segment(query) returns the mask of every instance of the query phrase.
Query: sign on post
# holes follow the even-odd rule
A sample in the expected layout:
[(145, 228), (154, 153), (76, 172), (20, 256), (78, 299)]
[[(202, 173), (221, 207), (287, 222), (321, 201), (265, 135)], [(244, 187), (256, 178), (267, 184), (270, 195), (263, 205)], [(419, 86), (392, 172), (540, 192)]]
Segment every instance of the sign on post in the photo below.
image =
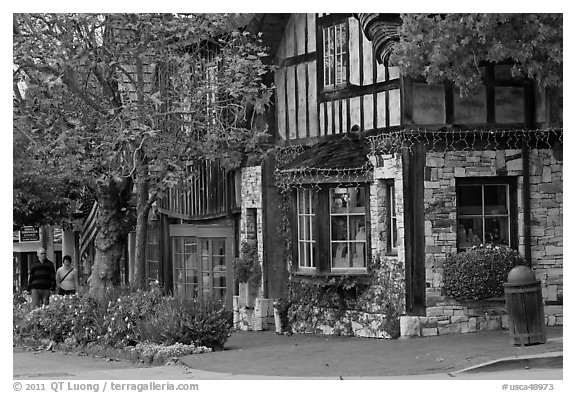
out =
[(40, 229), (39, 227), (29, 226), (23, 226), (21, 230), (20, 231), (20, 242), (35, 242), (40, 241)]

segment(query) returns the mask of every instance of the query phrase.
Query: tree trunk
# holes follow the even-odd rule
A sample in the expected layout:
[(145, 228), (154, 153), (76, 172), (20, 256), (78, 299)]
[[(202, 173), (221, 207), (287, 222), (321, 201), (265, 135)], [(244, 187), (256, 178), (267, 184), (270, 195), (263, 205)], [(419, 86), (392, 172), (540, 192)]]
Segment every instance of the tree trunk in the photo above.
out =
[(114, 180), (110, 180), (108, 186), (100, 190), (98, 197), (98, 203), (99, 209), (97, 217), (97, 225), (99, 229), (94, 242), (95, 246), (95, 255), (89, 287), (89, 294), (102, 295), (105, 290), (118, 286), (120, 282), (120, 272), (119, 263), (122, 256), (123, 246), (126, 236), (126, 207), (131, 183), (128, 179), (117, 185)]
[[(136, 165), (137, 205), (135, 251), (135, 257), (134, 274), (131, 278), (131, 285), (135, 288), (145, 288), (146, 284), (146, 260), (147, 228), (148, 215), (150, 208), (149, 201), (149, 178), (148, 167), (143, 149), (144, 138), (136, 149), (134, 153), (137, 158)], [(144, 66), (140, 57), (135, 57), (136, 73), (136, 89), (138, 106), (137, 107), (137, 117), (142, 124), (146, 124), (146, 117), (143, 108), (145, 107), (143, 94), (145, 85), (144, 76)]]
[(137, 173), (137, 205), (135, 251), (135, 257), (134, 274), (131, 278), (131, 285), (135, 288), (146, 288), (146, 250), (147, 242), (148, 220), (148, 216), (150, 208), (149, 197), (149, 184), (147, 178), (147, 174), (148, 170), (147, 165), (141, 163), (138, 168)]

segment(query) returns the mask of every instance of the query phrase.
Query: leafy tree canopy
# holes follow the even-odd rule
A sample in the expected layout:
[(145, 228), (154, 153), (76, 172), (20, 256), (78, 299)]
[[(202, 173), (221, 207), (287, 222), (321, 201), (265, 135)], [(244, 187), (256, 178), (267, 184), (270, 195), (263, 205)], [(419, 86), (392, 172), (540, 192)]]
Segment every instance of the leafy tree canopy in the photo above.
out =
[[(37, 224), (49, 220), (42, 205), (52, 196), (53, 207), (66, 201), (69, 185), (81, 184), (98, 193), (97, 189), (128, 179), (147, 182), (152, 188), (149, 193), (156, 197), (167, 187), (195, 175), (185, 169), (198, 160), (217, 159), (226, 168), (236, 168), (249, 154), (259, 154), (259, 145), (265, 130), (251, 130), (254, 117), (263, 112), (271, 97), (271, 91), (261, 80), (267, 69), (260, 60), (265, 54), (257, 38), (240, 31), (249, 16), (230, 14), (15, 14), (13, 55), (14, 109), (13, 121), (15, 133), (26, 138), (27, 142), (14, 147), (23, 158), (14, 167), (15, 204), (25, 206), (15, 220), (44, 218)], [(64, 212), (55, 208), (55, 214)]]
[(482, 74), (481, 65), (490, 62), (498, 63), (505, 62), (513, 65), (512, 71), (514, 76), (524, 76), (536, 80), (541, 87), (562, 87), (563, 49), (563, 14), (495, 14), (403, 14), (400, 36), (400, 41), (395, 47), (391, 62), (400, 66), (406, 75), (417, 77), (422, 77), (432, 83), (446, 81), (452, 81), (462, 94), (466, 94), (480, 86)]

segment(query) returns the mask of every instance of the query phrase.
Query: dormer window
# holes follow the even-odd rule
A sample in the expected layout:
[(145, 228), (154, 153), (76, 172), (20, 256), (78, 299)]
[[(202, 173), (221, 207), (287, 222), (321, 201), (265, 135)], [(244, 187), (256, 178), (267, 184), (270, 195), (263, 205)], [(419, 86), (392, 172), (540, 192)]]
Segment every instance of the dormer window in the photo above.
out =
[(322, 28), (323, 34), (322, 33), (323, 44), (323, 80), (325, 89), (335, 88), (346, 84), (347, 80), (347, 34), (346, 23), (338, 23)]

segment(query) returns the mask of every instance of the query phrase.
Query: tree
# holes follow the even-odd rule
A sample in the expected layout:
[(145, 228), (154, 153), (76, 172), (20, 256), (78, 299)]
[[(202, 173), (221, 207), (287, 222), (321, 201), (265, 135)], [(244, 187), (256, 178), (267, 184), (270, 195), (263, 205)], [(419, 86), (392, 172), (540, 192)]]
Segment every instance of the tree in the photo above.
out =
[(400, 66), (404, 73), (410, 76), (425, 78), (428, 83), (451, 81), (464, 95), (480, 86), (482, 74), (480, 66), (486, 62), (500, 63), (504, 62), (513, 64), (512, 71), (514, 75), (521, 75), (534, 80), (542, 87), (561, 87), (563, 62), (562, 30), (563, 14), (402, 14), (402, 24), (400, 32), (400, 41), (395, 47), (391, 62)]
[(268, 71), (259, 59), (265, 54), (255, 38), (239, 31), (247, 16), (229, 14), (24, 14), (15, 16), (14, 44), (15, 83), (26, 87), (19, 89), (21, 98), (15, 106), (14, 123), (38, 141), (35, 155), (49, 166), (84, 182), (95, 194), (99, 204), (98, 226), (100, 230), (95, 242), (96, 252), (91, 283), (91, 292), (116, 284), (122, 244), (130, 223), (128, 203), (135, 188), (136, 199), (136, 268), (132, 283), (138, 288), (144, 284), (144, 253), (149, 209), (166, 188), (195, 175), (188, 169), (193, 162), (218, 158), (223, 167), (236, 168), (251, 152), (256, 154), (265, 130), (252, 130), (250, 115), (262, 113), (271, 98), (270, 88), (264, 85), (261, 78)]

